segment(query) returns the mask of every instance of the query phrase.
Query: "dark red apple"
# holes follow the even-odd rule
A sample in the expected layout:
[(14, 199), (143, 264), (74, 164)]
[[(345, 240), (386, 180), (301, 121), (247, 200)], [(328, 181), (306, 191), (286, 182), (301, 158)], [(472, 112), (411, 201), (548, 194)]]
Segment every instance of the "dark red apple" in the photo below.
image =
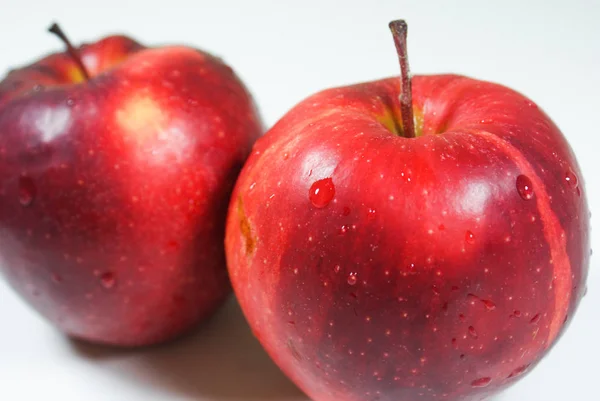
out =
[(256, 336), (283, 371), (315, 401), (351, 401), (479, 400), (515, 382), (541, 360), (560, 336), (583, 295), (589, 260), (589, 219), (584, 186), (576, 159), (559, 128), (529, 98), (503, 86), (455, 75), (414, 76), (411, 96), (405, 49), (405, 24), (395, 21), (393, 28), (403, 69), (404, 89), (398, 77), (323, 91), (299, 103), (256, 143), (235, 187), (230, 206), (226, 236), (226, 253), (233, 287)]
[(229, 197), (239, 171), (262, 127), (250, 95), (230, 67), (205, 52), (182, 46), (147, 48), (125, 36), (111, 36), (89, 45), (50, 56), (10, 73), (0, 84), (0, 262), (3, 273), (19, 294), (54, 324), (69, 335), (90, 341), (125, 346), (147, 345), (173, 338), (212, 313), (230, 293), (223, 246), (224, 226)]

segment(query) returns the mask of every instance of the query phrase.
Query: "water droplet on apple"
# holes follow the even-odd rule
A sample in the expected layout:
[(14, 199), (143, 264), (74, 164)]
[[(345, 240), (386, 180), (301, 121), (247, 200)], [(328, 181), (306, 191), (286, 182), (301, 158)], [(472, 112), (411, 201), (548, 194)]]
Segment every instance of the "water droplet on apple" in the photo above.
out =
[(21, 205), (26, 207), (32, 204), (35, 198), (37, 190), (33, 181), (30, 177), (25, 176), (21, 176), (18, 183), (19, 187), (18, 189), (19, 201)]
[(340, 265), (335, 265), (334, 269), (335, 273), (339, 273), (341, 269)]
[(357, 274), (355, 273), (350, 273), (349, 277), (348, 275), (347, 283), (352, 286), (356, 284), (357, 282)]
[(530, 365), (531, 364), (527, 364), (522, 366), (521, 366), (512, 371), (508, 377), (509, 379), (512, 378), (522, 375), (525, 371), (526, 372)]
[(32, 89), (34, 93), (35, 92), (40, 92), (44, 90), (46, 88), (43, 85), (37, 84), (35, 85), (34, 85)]
[(486, 308), (486, 309), (490, 311), (495, 310), (496, 306), (495, 303), (489, 300), (483, 299), (471, 293), (467, 295), (467, 297), (478, 301), (482, 303)]
[(531, 180), (525, 175), (520, 175), (517, 177), (516, 184), (517, 190), (522, 199), (527, 200), (532, 200), (534, 193)]
[(451, 342), (454, 348), (458, 348), (458, 344), (457, 344), (458, 342), (456, 338), (452, 338)]
[(474, 327), (473, 326), (469, 326), (468, 328), (468, 332), (470, 336), (474, 338), (478, 338), (478, 335)]
[(489, 377), (484, 377), (475, 380), (471, 382), (471, 386), (473, 387), (480, 388), (486, 387), (491, 383), (492, 379)]
[(75, 100), (71, 98), (68, 98), (66, 101), (67, 106), (69, 107), (73, 107), (75, 104)]
[(53, 273), (51, 278), (53, 282), (58, 284), (62, 282), (62, 278), (59, 274), (55, 273)]
[(368, 215), (367, 217), (372, 220), (373, 219), (376, 217), (376, 210), (372, 208), (369, 208), (368, 211)]
[(472, 244), (475, 242), (475, 238), (474, 234), (471, 231), (467, 230), (465, 236), (465, 241), (470, 244)]
[(102, 286), (107, 289), (110, 289), (114, 287), (116, 283), (116, 278), (114, 273), (110, 272), (104, 272), (100, 277), (100, 281)]
[(346, 206), (346, 207), (343, 208), (343, 214), (344, 216), (348, 216), (351, 212), (350, 208)]
[(316, 181), (312, 184), (309, 191), (309, 199), (313, 205), (318, 208), (324, 208), (330, 203), (333, 198), (335, 194), (335, 187), (331, 178), (327, 178)]
[(531, 324), (535, 324), (538, 323), (541, 317), (541, 316), (539, 313), (535, 315), (530, 321)]
[(496, 304), (489, 300), (481, 299), (481, 301), (485, 306), (487, 310), (491, 311), (496, 309)]
[(578, 179), (574, 172), (573, 172), (570, 170), (568, 170), (565, 174), (565, 180), (568, 185), (572, 188), (574, 189), (577, 188), (578, 184)]
[(518, 310), (516, 310), (514, 311), (512, 316), (518, 318), (522, 317), (521, 316), (521, 312)]

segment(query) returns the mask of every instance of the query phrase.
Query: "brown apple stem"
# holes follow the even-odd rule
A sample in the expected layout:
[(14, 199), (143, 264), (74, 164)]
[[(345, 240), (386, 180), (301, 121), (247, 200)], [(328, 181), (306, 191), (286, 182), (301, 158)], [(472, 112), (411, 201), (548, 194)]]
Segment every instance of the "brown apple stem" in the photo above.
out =
[(78, 51), (72, 44), (64, 32), (57, 23), (53, 23), (48, 31), (54, 34), (59, 37), (66, 46), (69, 54), (80, 70), (85, 80), (89, 80), (90, 76), (88, 71), (83, 63)]
[(402, 125), (405, 137), (411, 138), (415, 137), (414, 117), (412, 101), (412, 92), (411, 77), (409, 67), (407, 49), (407, 23), (403, 20), (396, 20), (389, 23), (389, 27), (393, 35), (394, 41), (398, 56), (401, 70), (401, 87), (400, 100), (402, 119)]

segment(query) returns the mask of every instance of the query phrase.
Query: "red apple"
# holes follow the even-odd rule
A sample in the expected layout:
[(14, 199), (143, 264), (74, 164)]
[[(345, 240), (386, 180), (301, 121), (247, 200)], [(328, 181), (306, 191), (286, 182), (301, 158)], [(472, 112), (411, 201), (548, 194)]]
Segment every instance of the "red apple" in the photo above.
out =
[(227, 222), (226, 253), (233, 287), (256, 336), (283, 371), (315, 401), (350, 401), (479, 400), (515, 382), (541, 360), (560, 336), (583, 295), (589, 260), (589, 218), (583, 182), (575, 156), (557, 126), (531, 100), (504, 86), (455, 75), (415, 76), (412, 82), (412, 101), (405, 51), (405, 24), (395, 21), (393, 28), (403, 69), (404, 89), (396, 78), (325, 90), (299, 103), (257, 142), (234, 188)]
[(139, 346), (173, 338), (212, 313), (230, 293), (223, 246), (224, 227), (229, 196), (239, 171), (262, 127), (250, 95), (230, 67), (211, 55), (182, 45), (149, 49), (124, 36), (112, 36), (77, 49), (68, 44), (68, 52), (51, 55), (9, 74), (0, 84), (0, 267), (17, 292), (45, 317), (69, 335), (90, 341), (125, 346)]

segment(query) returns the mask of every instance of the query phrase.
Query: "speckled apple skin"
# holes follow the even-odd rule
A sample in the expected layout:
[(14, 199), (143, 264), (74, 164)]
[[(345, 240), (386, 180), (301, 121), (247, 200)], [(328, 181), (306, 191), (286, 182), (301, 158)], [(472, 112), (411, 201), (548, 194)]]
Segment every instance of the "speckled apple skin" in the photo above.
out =
[(182, 46), (147, 48), (124, 36), (112, 36), (78, 49), (92, 78), (87, 82), (68, 53), (54, 54), (10, 73), (0, 84), (0, 268), (12, 287), (32, 306), (67, 335), (95, 342), (123, 346), (138, 346), (162, 342), (181, 334), (216, 310), (230, 292), (223, 246), (224, 227), (227, 205), (236, 177), (256, 138), (262, 133), (262, 125), (250, 94), (229, 66), (205, 52)]
[(323, 91), (298, 104), (258, 141), (237, 182), (230, 205), (226, 238), (228, 265), (235, 292), (256, 336), (283, 371), (315, 401), (351, 401), (480, 400), (516, 382), (545, 356), (564, 331), (584, 293), (589, 260), (589, 212), (579, 166), (564, 136), (546, 114), (527, 98), (503, 86), (454, 75), (414, 76), (413, 99), (418, 138), (404, 138), (401, 126), (398, 77)]

